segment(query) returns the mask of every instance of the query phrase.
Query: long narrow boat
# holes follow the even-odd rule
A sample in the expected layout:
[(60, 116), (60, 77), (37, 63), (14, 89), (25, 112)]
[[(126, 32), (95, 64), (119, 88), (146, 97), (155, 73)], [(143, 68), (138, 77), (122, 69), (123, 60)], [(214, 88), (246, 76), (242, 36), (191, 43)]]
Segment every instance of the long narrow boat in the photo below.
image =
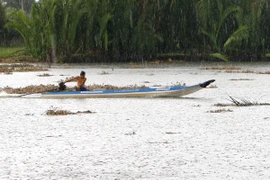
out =
[(81, 91), (69, 91), (49, 92), (43, 93), (40, 98), (118, 98), (139, 97), (179, 97), (191, 94), (204, 88), (215, 81), (216, 80), (208, 80), (208, 81), (194, 85), (190, 86), (181, 86), (161, 87), (157, 87), (145, 88), (135, 89), (107, 90), (103, 90)]

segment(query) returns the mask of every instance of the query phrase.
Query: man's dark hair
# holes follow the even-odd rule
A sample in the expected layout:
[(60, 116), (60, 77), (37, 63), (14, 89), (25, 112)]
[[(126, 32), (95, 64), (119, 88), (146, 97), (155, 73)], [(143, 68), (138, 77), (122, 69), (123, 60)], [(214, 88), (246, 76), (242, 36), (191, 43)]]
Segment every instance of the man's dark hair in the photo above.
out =
[(85, 73), (84, 71), (83, 71), (82, 70), (80, 74), (81, 76), (86, 74)]

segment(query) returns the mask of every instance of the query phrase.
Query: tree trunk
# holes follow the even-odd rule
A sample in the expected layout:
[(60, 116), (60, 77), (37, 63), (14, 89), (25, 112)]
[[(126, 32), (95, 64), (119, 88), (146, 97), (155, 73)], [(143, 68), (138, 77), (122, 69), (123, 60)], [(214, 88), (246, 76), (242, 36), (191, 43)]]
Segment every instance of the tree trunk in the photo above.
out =
[(21, 6), (22, 11), (24, 11), (24, 0), (20, 0)]
[(47, 51), (46, 56), (46, 60), (48, 64), (48, 67), (51, 68), (52, 60), (52, 49), (48, 48)]

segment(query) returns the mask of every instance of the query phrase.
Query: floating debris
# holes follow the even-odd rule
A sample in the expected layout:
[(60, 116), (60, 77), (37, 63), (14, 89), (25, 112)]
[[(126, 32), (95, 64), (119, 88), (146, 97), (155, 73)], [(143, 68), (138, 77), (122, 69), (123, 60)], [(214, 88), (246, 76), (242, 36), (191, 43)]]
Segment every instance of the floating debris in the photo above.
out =
[(238, 79), (228, 79), (231, 81), (250, 81), (255, 79), (240, 78)]
[(233, 112), (233, 110), (229, 109), (219, 109), (215, 110), (207, 111), (209, 113), (220, 113), (229, 112)]
[(166, 141), (159, 141), (161, 142), (155, 141), (149, 141), (146, 143), (153, 144), (170, 144), (170, 142)]
[(86, 114), (95, 113), (89, 110), (85, 111), (77, 111), (76, 114)]
[(53, 76), (53, 75), (46, 73), (44, 73), (36, 76), (41, 77), (46, 77)]
[(270, 71), (266, 71), (264, 72), (257, 72), (257, 74), (270, 74)]
[(143, 81), (143, 83), (152, 83), (149, 81)]
[(102, 71), (102, 72), (98, 74), (103, 75), (108, 75), (109, 73), (110, 72)]
[(88, 114), (95, 113), (89, 110), (85, 111), (81, 111), (73, 112), (66, 110), (62, 110), (55, 107), (51, 107), (50, 109), (46, 111), (46, 115), (51, 116), (59, 116), (68, 115), (83, 114)]
[(128, 132), (124, 134), (126, 135), (136, 135), (136, 132), (132, 131), (133, 132)]
[(219, 107), (225, 107), (230, 106), (234, 106), (234, 104), (222, 103), (216, 103), (218, 104), (214, 104), (214, 106)]
[(229, 66), (213, 66), (209, 67), (202, 67), (199, 69), (204, 70), (217, 70), (221, 71), (224, 70), (224, 72), (229, 73), (242, 73), (257, 74), (270, 74), (270, 71), (258, 72), (251, 70), (243, 70), (239, 67)]
[(205, 67), (199, 69), (206, 70), (239, 70), (242, 68), (231, 66), (213, 66), (209, 67)]
[(66, 110), (47, 110), (46, 113), (46, 115), (51, 116), (57, 116), (66, 115), (75, 114), (71, 112)]
[(165, 132), (165, 133), (170, 135), (181, 134), (181, 132)]
[(6, 71), (8, 72), (4, 72), (4, 74), (8, 75), (12, 75), (13, 73), (10, 71)]
[(34, 114), (32, 113), (29, 113), (25, 114), (25, 116), (34, 116)]
[(270, 74), (270, 71), (262, 71), (260, 72), (249, 70), (233, 71), (228, 71), (230, 70), (224, 72), (229, 73), (240, 73), (255, 74)]
[(16, 63), (12, 64), (5, 64), (0, 66), (0, 72), (4, 73), (19, 72), (25, 72), (42, 71), (47, 71), (49, 70), (45, 68), (40, 66), (36, 66), (31, 64), (23, 64), (19, 63)]
[(227, 70), (224, 72), (229, 73), (243, 73), (256, 74), (256, 72), (251, 70), (236, 70), (238, 71), (231, 70)]

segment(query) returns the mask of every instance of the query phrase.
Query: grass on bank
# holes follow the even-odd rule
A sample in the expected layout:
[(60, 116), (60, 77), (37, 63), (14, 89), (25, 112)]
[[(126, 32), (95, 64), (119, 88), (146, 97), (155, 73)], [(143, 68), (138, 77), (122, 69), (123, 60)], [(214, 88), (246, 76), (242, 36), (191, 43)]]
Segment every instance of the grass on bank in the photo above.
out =
[(22, 46), (18, 46), (20, 47), (0, 47), (0, 58), (16, 57), (19, 56), (23, 55), (24, 49), (24, 47)]

